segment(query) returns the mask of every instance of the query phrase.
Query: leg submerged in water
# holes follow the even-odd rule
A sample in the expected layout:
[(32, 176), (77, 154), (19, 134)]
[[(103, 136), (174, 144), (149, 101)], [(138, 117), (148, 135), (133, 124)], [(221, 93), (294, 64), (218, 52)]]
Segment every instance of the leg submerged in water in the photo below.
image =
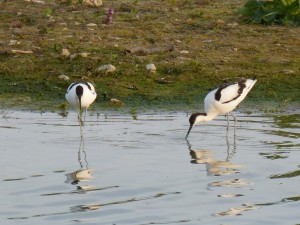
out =
[(78, 120), (80, 128), (80, 132), (82, 138), (83, 135), (83, 129), (84, 123), (82, 119), (82, 109), (77, 108), (79, 109), (77, 109), (78, 116)]
[(226, 135), (228, 139), (229, 128), (229, 124), (230, 126), (229, 121), (229, 113), (228, 113), (224, 116), (227, 117), (227, 122)]
[(230, 115), (233, 117), (234, 121), (234, 135), (236, 138), (236, 130), (237, 120), (235, 116), (230, 112)]

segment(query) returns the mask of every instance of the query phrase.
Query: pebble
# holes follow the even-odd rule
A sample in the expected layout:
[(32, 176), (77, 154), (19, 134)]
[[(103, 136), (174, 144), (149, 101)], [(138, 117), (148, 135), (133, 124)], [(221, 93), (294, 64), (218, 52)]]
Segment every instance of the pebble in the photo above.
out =
[(89, 23), (85, 25), (88, 27), (97, 27), (98, 25), (94, 23)]
[(88, 6), (97, 7), (102, 6), (103, 3), (102, 0), (83, 0), (83, 4)]
[(114, 65), (110, 64), (106, 65), (103, 65), (97, 68), (96, 71), (96, 72), (100, 72), (105, 71), (105, 73), (113, 73), (116, 69), (116, 67)]
[(147, 63), (146, 68), (149, 72), (151, 72), (155, 73), (156, 69), (156, 66), (153, 64), (148, 64)]
[(183, 54), (188, 54), (190, 52), (186, 50), (181, 50), (180, 53)]
[(110, 101), (111, 105), (118, 106), (123, 105), (123, 102), (115, 98), (114, 98), (110, 99)]
[(9, 42), (9, 46), (16, 45), (20, 45), (20, 41), (14, 40), (10, 40)]
[(68, 81), (70, 78), (68, 76), (64, 75), (59, 75), (58, 78), (59, 80), (63, 80)]
[(61, 55), (64, 57), (69, 57), (71, 54), (69, 50), (64, 48), (65, 49), (62, 49)]
[(25, 0), (23, 1), (29, 2), (43, 4), (45, 4), (45, 2), (41, 0)]
[(83, 52), (78, 54), (80, 55), (78, 56), (81, 56), (83, 58), (87, 58), (89, 54), (90, 53)]

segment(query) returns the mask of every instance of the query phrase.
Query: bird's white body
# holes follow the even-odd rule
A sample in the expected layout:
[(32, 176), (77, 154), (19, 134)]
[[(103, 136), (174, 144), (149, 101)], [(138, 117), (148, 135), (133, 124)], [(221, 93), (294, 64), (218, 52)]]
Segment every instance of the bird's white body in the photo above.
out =
[[(97, 95), (94, 87), (91, 83), (87, 82), (80, 82), (76, 83), (73, 83), (68, 87), (67, 92), (65, 95), (66, 98), (70, 105), (74, 106), (73, 107), (78, 109), (83, 108), (87, 109), (94, 101), (96, 99)], [(79, 98), (76, 92), (76, 90), (78, 86), (80, 86), (83, 88), (83, 92), (81, 98), (80, 102), (79, 99)], [(80, 104), (81, 101), (81, 106)]]
[[(75, 82), (77, 83), (73, 83), (68, 87), (67, 92), (65, 96), (67, 100), (73, 107), (77, 109), (78, 117), (80, 128), (81, 136), (83, 136), (83, 128), (82, 130), (85, 120), (85, 119), (87, 112), (88, 107), (93, 103), (97, 96), (94, 86), (91, 83), (87, 82)], [(85, 108), (84, 121), (84, 123), (81, 118), (83, 108)]]
[[(239, 103), (243, 101), (246, 96), (251, 89), (253, 87), (257, 80), (250, 79), (246, 79), (244, 85), (245, 83), (245, 88), (241, 89), (240, 83), (236, 82), (236, 83), (229, 84), (228, 86), (225, 84), (213, 90), (208, 93), (204, 100), (205, 110), (207, 114), (205, 121), (209, 121), (213, 119), (217, 116), (221, 114), (225, 114), (230, 112), (234, 110), (238, 105)], [(227, 86), (221, 90), (220, 93), (220, 99), (216, 101), (216, 94), (218, 90), (224, 86)], [(239, 94), (239, 90), (241, 90), (240, 92)]]
[(205, 113), (196, 113), (190, 116), (190, 128), (188, 132), (186, 137), (187, 137), (192, 127), (196, 124), (200, 122), (204, 122), (212, 120), (217, 116), (221, 114), (227, 114), (234, 110), (238, 105), (242, 101), (243, 101), (246, 96), (252, 88), (256, 82), (256, 78), (251, 78), (253, 79), (248, 79), (242, 80), (238, 82), (232, 83), (226, 83), (214, 89), (208, 93), (204, 100), (205, 109)]

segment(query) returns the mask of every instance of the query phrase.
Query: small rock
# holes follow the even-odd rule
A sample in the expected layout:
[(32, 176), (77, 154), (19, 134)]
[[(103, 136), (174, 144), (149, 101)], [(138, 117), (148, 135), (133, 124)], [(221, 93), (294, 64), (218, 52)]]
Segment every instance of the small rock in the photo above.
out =
[(21, 54), (33, 54), (33, 51), (29, 50), (18, 50), (12, 49), (12, 51), (11, 49), (12, 53)]
[(153, 64), (148, 64), (147, 63), (146, 68), (149, 72), (151, 72), (155, 73), (156, 71), (156, 66)]
[(105, 71), (105, 73), (113, 73), (116, 69), (116, 67), (111, 64), (107, 64), (109, 65), (103, 65), (97, 68), (96, 71), (96, 72), (100, 72)]
[(9, 46), (16, 45), (20, 45), (20, 42), (16, 40), (10, 40), (9, 42)]
[(83, 0), (83, 4), (88, 6), (97, 7), (101, 6), (103, 4), (102, 1), (103, 0)]
[(87, 58), (89, 54), (90, 53), (81, 52), (83, 53), (79, 53), (79, 57), (80, 56), (83, 58)]
[(43, 4), (45, 4), (45, 2), (41, 0), (25, 0), (23, 1), (29, 2)]
[(69, 50), (67, 49), (62, 49), (61, 55), (64, 57), (69, 57), (71, 54)]
[(68, 81), (70, 78), (68, 76), (64, 75), (62, 75), (58, 76), (59, 81), (60, 80), (63, 80)]
[(123, 102), (117, 99), (114, 98), (110, 99), (110, 101), (111, 105), (115, 106), (119, 106), (123, 105)]
[(88, 27), (97, 27), (98, 25), (94, 23), (89, 23), (85, 25)]
[(180, 53), (183, 54), (188, 54), (190, 52), (186, 50), (181, 50)]

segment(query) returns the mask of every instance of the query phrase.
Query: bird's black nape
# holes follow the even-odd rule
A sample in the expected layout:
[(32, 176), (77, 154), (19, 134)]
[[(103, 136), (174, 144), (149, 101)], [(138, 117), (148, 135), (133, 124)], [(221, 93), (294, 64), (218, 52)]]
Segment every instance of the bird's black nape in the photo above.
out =
[(76, 94), (78, 98), (79, 102), (80, 114), (81, 112), (81, 108), (82, 110), (81, 103), (81, 99), (83, 95), (83, 87), (79, 85), (76, 87)]

